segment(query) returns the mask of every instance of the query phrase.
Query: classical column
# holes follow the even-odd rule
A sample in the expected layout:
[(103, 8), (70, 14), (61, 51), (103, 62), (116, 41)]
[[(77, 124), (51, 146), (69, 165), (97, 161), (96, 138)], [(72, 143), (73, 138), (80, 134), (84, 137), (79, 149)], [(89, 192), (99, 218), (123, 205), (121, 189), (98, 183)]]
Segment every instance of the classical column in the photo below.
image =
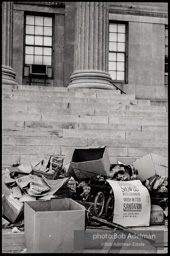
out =
[(76, 15), (76, 19), (75, 26), (76, 24), (75, 33), (75, 46), (74, 67), (74, 71), (70, 77), (70, 81), (69, 88), (92, 88), (111, 89), (115, 89), (111, 82), (111, 78), (108, 72), (108, 36), (109, 38), (108, 29), (108, 2), (76, 2), (77, 6)]
[(3, 1), (2, 4), (2, 84), (17, 84), (15, 77), (16, 75), (13, 69), (13, 2), (8, 2)]

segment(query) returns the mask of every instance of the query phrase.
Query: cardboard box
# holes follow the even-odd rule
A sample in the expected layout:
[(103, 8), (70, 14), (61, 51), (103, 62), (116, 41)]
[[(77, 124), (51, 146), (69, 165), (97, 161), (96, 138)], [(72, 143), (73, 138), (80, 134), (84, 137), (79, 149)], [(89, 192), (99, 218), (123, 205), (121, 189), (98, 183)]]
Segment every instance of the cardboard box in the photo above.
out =
[(103, 176), (107, 177), (110, 170), (110, 162), (108, 152), (106, 146), (101, 146), (103, 147), (93, 148), (76, 148), (68, 153), (65, 158), (63, 164), (63, 166), (66, 170), (67, 175), (69, 176), (73, 176), (76, 178), (81, 179), (88, 178), (92, 179), (99, 175), (103, 175)]
[(3, 214), (9, 221), (13, 223), (23, 220), (24, 216), (24, 204), (21, 202), (20, 202), (11, 195), (4, 197), (3, 204), (3, 210), (4, 210)]
[(4, 182), (2, 179), (2, 194), (6, 195), (4, 196), (9, 196), (12, 192), (13, 191), (9, 188), (8, 187)]
[(63, 199), (54, 199), (46, 201), (25, 202), (24, 212), (25, 234), (27, 252), (30, 253), (66, 253), (64, 252), (73, 253), (74, 251), (74, 230), (85, 230), (85, 207), (71, 199), (65, 198)]
[(138, 174), (137, 178), (143, 181), (147, 179), (148, 179), (156, 174), (159, 174), (157, 175), (168, 177), (168, 159), (159, 155), (158, 155), (151, 153), (147, 155), (146, 155), (141, 158), (136, 160), (133, 164), (136, 169), (138, 170)]

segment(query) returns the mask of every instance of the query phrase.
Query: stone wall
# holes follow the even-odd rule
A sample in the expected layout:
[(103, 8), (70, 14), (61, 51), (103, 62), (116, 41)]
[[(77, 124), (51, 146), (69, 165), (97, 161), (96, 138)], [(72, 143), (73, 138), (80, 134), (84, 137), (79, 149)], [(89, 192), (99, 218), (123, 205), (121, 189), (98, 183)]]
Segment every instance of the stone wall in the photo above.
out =
[(25, 13), (34, 12), (35, 14), (38, 12), (44, 14), (44, 13), (51, 14), (54, 18), (54, 34), (53, 41), (54, 45), (53, 50), (53, 79), (47, 79), (46, 85), (44, 79), (34, 79), (34, 84), (39, 85), (44, 85), (64, 87), (68, 86), (70, 77), (73, 71), (74, 57), (74, 32), (75, 2), (68, 2), (65, 6), (58, 7), (46, 6), (39, 6), (35, 4), (14, 4), (13, 21), (13, 64), (16, 74), (16, 79), (19, 84), (29, 84), (30, 80), (23, 76), (24, 54), (24, 19)]

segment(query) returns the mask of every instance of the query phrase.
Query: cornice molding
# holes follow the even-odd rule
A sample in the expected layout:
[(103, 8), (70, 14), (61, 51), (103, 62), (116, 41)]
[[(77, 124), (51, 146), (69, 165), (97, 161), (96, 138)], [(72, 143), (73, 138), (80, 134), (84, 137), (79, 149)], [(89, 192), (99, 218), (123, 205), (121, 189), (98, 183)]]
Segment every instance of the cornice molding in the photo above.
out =
[(145, 16), (155, 17), (164, 18), (168, 18), (168, 14), (164, 13), (156, 12), (143, 11), (139, 10), (125, 10), (117, 9), (115, 8), (110, 6), (109, 9), (109, 13), (121, 14), (130, 15)]
[(48, 1), (50, 2), (43, 1), (45, 2), (41, 1), (15, 1), (14, 4), (18, 4), (31, 5), (46, 6), (52, 7), (63, 8), (65, 7), (65, 3), (64, 2), (60, 2), (52, 1), (54, 2)]

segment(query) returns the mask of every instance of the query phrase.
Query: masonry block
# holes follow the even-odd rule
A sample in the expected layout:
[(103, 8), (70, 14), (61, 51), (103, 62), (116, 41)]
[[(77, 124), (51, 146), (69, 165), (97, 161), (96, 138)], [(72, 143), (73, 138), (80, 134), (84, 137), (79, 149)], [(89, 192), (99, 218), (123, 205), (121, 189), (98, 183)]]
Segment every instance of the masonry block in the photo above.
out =
[(65, 122), (86, 123), (90, 123), (107, 124), (108, 122), (108, 117), (100, 116), (93, 116), (77, 115), (62, 115), (58, 116), (58, 115), (54, 113), (50, 116), (45, 114), (42, 115), (42, 121), (46, 121)]
[(2, 125), (2, 129), (10, 129), (8, 128), (15, 130), (17, 129), (22, 130), (20, 129), (25, 127), (25, 122), (23, 121), (13, 121), (3, 120)]
[(132, 131), (127, 131), (126, 134), (126, 139), (128, 140), (130, 139), (141, 140), (145, 139), (157, 141), (157, 140), (161, 141), (159, 140), (166, 141), (168, 138), (168, 134), (157, 132), (158, 133), (154, 132), (155, 133), (151, 132), (147, 132), (149, 131), (143, 132), (136, 131), (130, 132)]
[(51, 131), (46, 130), (42, 130), (38, 129), (39, 130), (33, 129), (22, 129), (18, 130), (7, 128), (9, 129), (3, 129), (2, 134), (2, 135), (7, 136), (35, 136), (33, 137), (40, 136), (53, 136), (54, 138), (57, 137), (61, 137), (63, 136), (63, 132), (62, 128), (61, 130), (49, 130)]
[(169, 133), (168, 132), (168, 126), (142, 126), (142, 131), (145, 132), (147, 131), (152, 132)]
[(150, 100), (137, 100), (137, 104), (140, 106), (150, 106)]
[(161, 113), (161, 114), (166, 112), (166, 107), (164, 106), (155, 106), (151, 105), (150, 107), (144, 106), (134, 106), (131, 105), (127, 106), (128, 111), (132, 111), (143, 112), (147, 112), (151, 113), (149, 112)]
[(99, 138), (106, 137), (112, 139), (119, 138), (124, 139), (125, 137), (125, 131), (114, 131), (114, 132), (111, 130), (75, 130), (63, 129), (63, 138)]
[(127, 156), (128, 149), (126, 148), (112, 148), (108, 147), (108, 152), (110, 158), (112, 156), (121, 157)]
[(54, 146), (44, 145), (46, 146), (38, 145), (28, 145), (24, 146), (3, 146), (2, 149), (2, 154), (7, 155), (7, 154), (10, 155), (14, 154), (14, 151), (16, 155), (20, 155), (24, 153), (24, 154), (29, 155), (42, 155), (47, 153), (51, 155), (60, 155), (60, 146)]
[(153, 148), (149, 147), (147, 148), (128, 148), (127, 151), (128, 156), (132, 157), (136, 156), (141, 157), (147, 154), (152, 153), (160, 155), (166, 157), (168, 156), (168, 149), (166, 148)]
[(155, 90), (155, 86), (152, 85), (148, 86), (147, 85), (145, 86), (140, 83), (140, 80), (138, 85), (137, 83), (135, 90), (136, 88), (136, 98), (140, 98), (144, 99), (147, 98), (151, 99), (155, 99), (156, 92)]
[(167, 126), (168, 124), (167, 119), (155, 119), (138, 117), (134, 116), (133, 118), (129, 119), (129, 117), (122, 117), (124, 118), (115, 116), (114, 117), (110, 117), (109, 119), (109, 123), (112, 124), (128, 124), (130, 122), (131, 124), (138, 125), (151, 125), (155, 126), (153, 125)]
[(166, 95), (165, 86), (161, 85), (163, 86), (156, 86), (156, 98), (159, 99), (165, 99), (166, 97)]
[(137, 131), (141, 131), (142, 128), (141, 125), (135, 125), (128, 123), (130, 124), (95, 124), (81, 123), (80, 125), (79, 123), (78, 129), (82, 129), (95, 130), (112, 130), (112, 132), (117, 131), (123, 131), (127, 130), (134, 131), (132, 130)]
[(5, 115), (3, 116), (3, 120), (16, 121), (22, 121), (20, 122), (25, 121), (41, 121), (41, 114), (29, 114), (25, 115), (24, 113), (16, 113), (15, 115), (11, 113), (8, 114), (10, 115)]
[(151, 84), (157, 86), (157, 85), (159, 86), (163, 85), (161, 86), (164, 87), (164, 71), (161, 72), (159, 71), (155, 72), (152, 72), (152, 79)]

